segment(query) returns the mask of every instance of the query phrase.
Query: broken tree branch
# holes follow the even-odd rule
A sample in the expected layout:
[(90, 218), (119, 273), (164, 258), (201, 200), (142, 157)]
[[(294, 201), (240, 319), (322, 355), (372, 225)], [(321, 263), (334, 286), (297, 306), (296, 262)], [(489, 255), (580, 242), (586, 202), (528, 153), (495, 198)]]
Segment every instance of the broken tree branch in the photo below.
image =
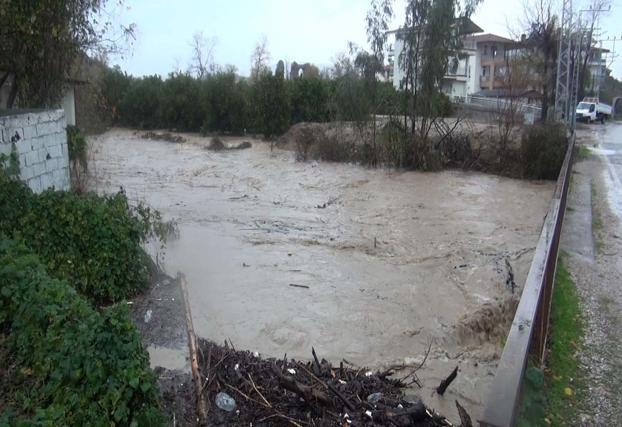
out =
[(186, 319), (186, 323), (191, 364), (191, 369), (196, 391), (197, 405), (197, 414), (199, 418), (199, 424), (203, 425), (207, 418), (207, 407), (202, 395), (203, 388), (198, 366), (197, 347), (197, 341), (194, 331), (190, 308), (186, 281), (184, 276), (181, 273), (178, 278), (183, 294)]
[(461, 427), (473, 427), (472, 421), (469, 415), (465, 409), (461, 406), (457, 400), (455, 402), (461, 422)]
[(290, 376), (281, 373), (279, 369), (274, 364), (273, 370), (277, 376), (281, 385), (288, 390), (296, 393), (308, 402), (317, 401), (327, 406), (332, 406), (332, 402), (325, 393), (312, 387), (300, 383)]
[(458, 369), (457, 365), (447, 378), (440, 383), (436, 390), (438, 394), (442, 396), (445, 392), (448, 387), (454, 380), (457, 376), (458, 370)]

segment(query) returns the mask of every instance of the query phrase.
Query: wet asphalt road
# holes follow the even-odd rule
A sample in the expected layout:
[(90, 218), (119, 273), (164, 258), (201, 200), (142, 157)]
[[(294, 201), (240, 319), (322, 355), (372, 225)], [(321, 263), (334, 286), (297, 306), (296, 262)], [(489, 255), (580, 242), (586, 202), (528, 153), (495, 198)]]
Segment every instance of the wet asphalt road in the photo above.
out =
[(589, 126), (595, 146), (594, 153), (599, 155), (605, 166), (603, 173), (604, 183), (606, 187), (608, 204), (610, 209), (622, 224), (622, 184), (620, 180), (622, 176), (622, 122), (611, 122), (604, 125), (593, 125)]

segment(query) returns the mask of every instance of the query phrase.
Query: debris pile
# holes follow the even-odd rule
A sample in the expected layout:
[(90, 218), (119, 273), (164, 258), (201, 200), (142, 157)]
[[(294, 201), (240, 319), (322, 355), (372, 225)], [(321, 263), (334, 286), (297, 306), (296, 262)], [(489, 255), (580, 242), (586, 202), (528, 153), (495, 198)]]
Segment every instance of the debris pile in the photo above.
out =
[(174, 135), (168, 132), (159, 133), (150, 131), (141, 135), (142, 139), (147, 139), (177, 143), (182, 143), (187, 142), (185, 138), (179, 135)]
[(231, 344), (222, 346), (202, 339), (199, 344), (199, 368), (203, 383), (203, 391), (200, 397), (207, 408), (206, 419), (201, 423), (208, 425), (258, 425), (375, 426), (382, 425), (405, 426), (447, 426), (451, 425), (446, 419), (425, 406), (418, 397), (404, 397), (402, 389), (417, 382), (415, 370), (399, 379), (392, 378), (394, 371), (375, 372), (353, 366), (344, 359), (337, 368), (325, 360), (319, 360), (314, 350), (312, 362), (302, 362), (291, 359), (260, 358), (259, 354), (246, 351), (236, 351)]
[(223, 150), (227, 148), (222, 139), (216, 136), (216, 137), (211, 138), (210, 144), (206, 147), (210, 150), (218, 151)]
[(226, 150), (239, 150), (253, 147), (250, 141), (244, 141), (237, 145), (230, 146), (225, 144), (220, 137), (216, 136), (216, 137), (211, 138), (209, 145), (206, 148), (209, 150), (217, 151)]

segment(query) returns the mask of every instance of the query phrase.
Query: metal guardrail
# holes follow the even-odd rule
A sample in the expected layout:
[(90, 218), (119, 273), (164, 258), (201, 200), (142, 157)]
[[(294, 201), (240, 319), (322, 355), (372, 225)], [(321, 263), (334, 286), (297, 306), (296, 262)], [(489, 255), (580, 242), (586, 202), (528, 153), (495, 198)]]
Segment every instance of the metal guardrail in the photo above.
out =
[(558, 254), (558, 249), (573, 161), (575, 141), (574, 133), (571, 138), (557, 182), (554, 194), (537, 244), (532, 262), (516, 312), (489, 394), (484, 411), (479, 424), (485, 427), (511, 427), (516, 424), (520, 408), (523, 379), (529, 355), (533, 355), (539, 363), (543, 363), (546, 347), (552, 298)]
[[(494, 111), (502, 110), (510, 107), (510, 100), (503, 98), (486, 97), (469, 95), (464, 98), (463, 102), (467, 104), (477, 105), (483, 107), (488, 108)], [(515, 100), (512, 108), (523, 113), (534, 113), (535, 115), (539, 115), (542, 108), (535, 105), (527, 104)]]

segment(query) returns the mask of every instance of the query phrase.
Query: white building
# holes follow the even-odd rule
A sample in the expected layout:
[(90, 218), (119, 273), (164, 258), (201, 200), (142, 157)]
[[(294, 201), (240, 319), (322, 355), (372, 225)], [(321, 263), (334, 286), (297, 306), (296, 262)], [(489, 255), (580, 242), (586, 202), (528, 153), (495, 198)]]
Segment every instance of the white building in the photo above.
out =
[(464, 43), (469, 45), (476, 50), (475, 61), (475, 68), (476, 72), (473, 76), (473, 93), (505, 89), (507, 84), (508, 64), (508, 60), (516, 51), (518, 43), (510, 39), (493, 34), (486, 34), (470, 35), (465, 38)]
[[(480, 89), (477, 85), (477, 56), (476, 44), (463, 42), (463, 47), (457, 55), (448, 58), (447, 74), (443, 78), (441, 90), (453, 99), (463, 99), (468, 95)], [(400, 57), (405, 45), (403, 38), (404, 29), (397, 29), (387, 33), (395, 37), (392, 50), (388, 55), (389, 61), (393, 68), (392, 79), (394, 87), (400, 90), (404, 76), (404, 72), (400, 63)], [(469, 19), (463, 29), (463, 36), (465, 41), (468, 35), (483, 32), (483, 30)]]
[(590, 77), (589, 87), (586, 88), (586, 92), (598, 96), (600, 91), (600, 87), (606, 75), (606, 58), (603, 56), (610, 52), (608, 49), (593, 47), (590, 51), (590, 56), (588, 59), (588, 66)]

